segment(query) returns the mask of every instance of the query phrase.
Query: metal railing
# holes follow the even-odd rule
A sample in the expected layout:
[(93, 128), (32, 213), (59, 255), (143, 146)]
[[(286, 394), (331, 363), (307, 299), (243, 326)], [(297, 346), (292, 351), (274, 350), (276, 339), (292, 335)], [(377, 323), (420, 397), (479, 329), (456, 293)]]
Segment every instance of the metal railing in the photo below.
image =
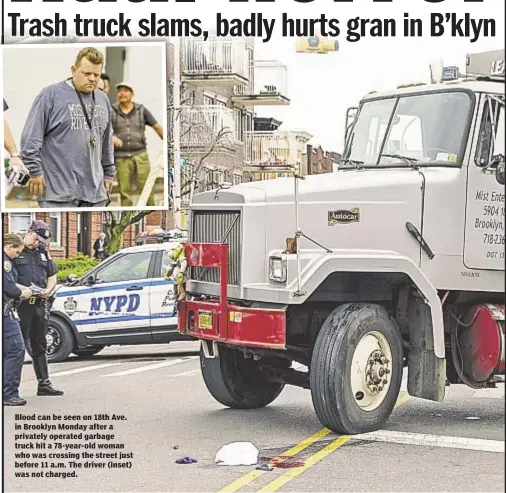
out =
[(250, 63), (249, 71), (248, 84), (244, 86), (234, 86), (234, 94), (237, 96), (279, 96), (288, 97), (287, 76), (287, 68), (282, 62), (266, 60), (255, 60)]
[(239, 141), (240, 136), (238, 134), (236, 122), (236, 115), (232, 109), (218, 105), (194, 105), (190, 106), (182, 106), (180, 114), (181, 136), (181, 146), (184, 148), (205, 147), (213, 144), (218, 147), (225, 145), (231, 145)]
[(181, 43), (182, 63), (182, 71), (183, 75), (194, 76), (202, 75), (211, 76), (238, 76), (243, 79), (247, 80), (249, 76), (248, 61), (248, 54), (246, 48), (246, 41), (239, 39), (223, 39), (211, 38), (206, 41), (199, 39), (186, 39)]
[(303, 147), (307, 139), (301, 138), (297, 133), (288, 131), (252, 131), (244, 133), (245, 147), (245, 164), (252, 166), (265, 166), (276, 167), (293, 166), (298, 168), (301, 164)]

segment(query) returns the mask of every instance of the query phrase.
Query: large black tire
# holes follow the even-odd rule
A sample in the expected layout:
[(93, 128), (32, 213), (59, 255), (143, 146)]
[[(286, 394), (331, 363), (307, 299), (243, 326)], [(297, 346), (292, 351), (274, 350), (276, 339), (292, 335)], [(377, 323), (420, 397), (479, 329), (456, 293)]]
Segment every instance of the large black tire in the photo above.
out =
[(70, 353), (72, 353), (75, 345), (75, 339), (71, 329), (66, 323), (57, 318), (51, 317), (49, 322), (48, 337), (48, 344), (46, 352), (48, 362), (60, 362), (66, 360)]
[[(314, 409), (319, 419), (324, 426), (338, 433), (347, 434), (367, 433), (379, 429), (385, 424), (396, 404), (402, 380), (403, 352), (401, 335), (396, 323), (384, 308), (378, 305), (357, 303), (341, 305), (331, 313), (322, 326), (313, 351), (310, 368), (310, 385)], [(369, 377), (364, 376), (363, 385), (367, 388), (365, 393), (352, 392), (352, 377), (355, 387), (357, 381), (362, 382), (362, 373), (352, 373), (352, 363), (355, 357), (354, 368), (359, 368), (358, 359), (366, 361), (370, 365), (370, 359), (360, 358), (354, 354), (360, 341), (363, 348), (366, 335), (369, 341), (373, 337), (389, 348), (391, 356), (387, 364), (375, 363), (375, 379), (379, 368), (388, 370), (389, 385), (379, 383), (387, 388), (378, 392), (378, 387), (369, 386)], [(372, 402), (370, 410), (362, 408), (358, 403), (362, 400), (367, 393), (365, 402)]]
[(217, 358), (205, 358), (202, 347), (200, 351), (200, 363), (204, 381), (211, 395), (219, 402), (225, 406), (237, 409), (255, 409), (265, 407), (276, 399), (283, 389), (285, 384), (269, 381), (258, 368), (258, 363), (251, 358), (246, 360), (240, 352), (221, 345), (220, 344)]
[(74, 354), (80, 358), (88, 358), (93, 356), (97, 354), (104, 349), (105, 346), (94, 346), (94, 347), (83, 349), (77, 349), (73, 351)]

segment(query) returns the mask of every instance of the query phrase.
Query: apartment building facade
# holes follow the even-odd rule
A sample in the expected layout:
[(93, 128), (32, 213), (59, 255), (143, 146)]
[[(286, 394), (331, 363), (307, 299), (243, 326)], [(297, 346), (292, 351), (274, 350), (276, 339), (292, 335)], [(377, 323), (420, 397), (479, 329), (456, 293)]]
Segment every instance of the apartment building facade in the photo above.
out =
[(182, 41), (179, 56), (174, 53), (174, 47), (169, 44), (167, 62), (169, 86), (168, 101), (172, 100), (175, 58), (179, 58), (181, 73), (181, 103), (180, 120), (182, 167), (183, 206), (188, 204), (190, 195), (188, 185), (193, 175), (196, 180), (195, 192), (215, 188), (221, 181), (236, 184), (247, 181), (277, 177), (280, 173), (266, 173), (273, 168), (300, 168), (305, 143), (311, 136), (299, 132), (285, 131), (278, 128), (258, 129), (255, 123), (255, 107), (290, 105), (287, 82), (287, 68), (282, 62), (275, 60), (255, 60), (253, 40), (232, 38), (211, 38), (206, 41), (199, 39), (186, 39)]

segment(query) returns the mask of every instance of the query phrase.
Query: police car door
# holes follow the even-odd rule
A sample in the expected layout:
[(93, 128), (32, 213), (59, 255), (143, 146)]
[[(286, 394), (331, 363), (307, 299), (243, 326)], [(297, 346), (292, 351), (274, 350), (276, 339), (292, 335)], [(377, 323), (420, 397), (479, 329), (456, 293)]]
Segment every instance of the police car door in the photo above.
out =
[[(468, 175), (464, 252), (464, 264), (468, 269), (481, 270), (504, 270), (505, 233), (504, 229), (505, 211), (505, 199), (504, 186), (499, 183), (495, 175), (497, 164), (496, 156), (505, 154), (505, 118), (504, 95), (482, 95), (482, 115), (479, 131), (476, 155), (469, 164)], [(483, 277), (483, 273), (476, 278)]]
[(157, 270), (152, 281), (150, 295), (150, 304), (152, 333), (154, 342), (164, 342), (167, 338), (167, 334), (177, 331), (177, 313), (175, 310), (175, 291), (173, 281), (165, 281), (164, 276), (167, 267), (170, 263), (169, 254), (172, 248), (168, 246), (166, 250), (157, 252), (158, 259), (156, 263)]
[[(106, 262), (103, 267), (99, 267), (93, 274), (92, 287), (88, 300), (82, 300), (87, 307), (90, 320), (94, 319), (93, 327), (95, 331), (122, 331), (118, 336), (125, 335), (123, 331), (127, 328), (133, 337), (139, 328), (142, 331), (150, 325), (149, 299), (149, 291), (151, 283), (153, 252), (147, 251), (125, 253), (116, 257), (110, 262)], [(144, 331), (150, 340), (149, 332)]]

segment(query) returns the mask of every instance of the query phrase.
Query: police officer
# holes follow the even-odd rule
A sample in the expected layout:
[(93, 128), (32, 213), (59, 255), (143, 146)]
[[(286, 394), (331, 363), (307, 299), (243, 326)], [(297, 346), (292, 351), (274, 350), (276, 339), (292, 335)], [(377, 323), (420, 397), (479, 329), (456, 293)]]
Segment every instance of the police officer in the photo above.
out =
[(19, 298), (29, 299), (32, 294), (31, 289), (17, 285), (17, 274), (12, 262), (24, 248), (22, 237), (15, 234), (7, 234), (4, 238), (3, 271), (3, 304), (4, 308), (3, 317), (3, 372), (4, 376), (3, 387), (3, 406), (24, 406), (27, 401), (19, 396), (19, 389), (25, 354), (25, 347), (16, 308)]
[(22, 302), (19, 307), (20, 323), (26, 347), (32, 359), (34, 369), (38, 383), (37, 395), (50, 396), (64, 395), (62, 391), (54, 388), (49, 378), (46, 354), (46, 338), (49, 322), (49, 306), (48, 297), (56, 285), (57, 281), (57, 268), (46, 248), (46, 244), (51, 236), (49, 225), (40, 220), (33, 221), (24, 238), (24, 250), (13, 262), (18, 275), (18, 283), (24, 286), (34, 285), (44, 290), (40, 295), (32, 296), (27, 300)]

